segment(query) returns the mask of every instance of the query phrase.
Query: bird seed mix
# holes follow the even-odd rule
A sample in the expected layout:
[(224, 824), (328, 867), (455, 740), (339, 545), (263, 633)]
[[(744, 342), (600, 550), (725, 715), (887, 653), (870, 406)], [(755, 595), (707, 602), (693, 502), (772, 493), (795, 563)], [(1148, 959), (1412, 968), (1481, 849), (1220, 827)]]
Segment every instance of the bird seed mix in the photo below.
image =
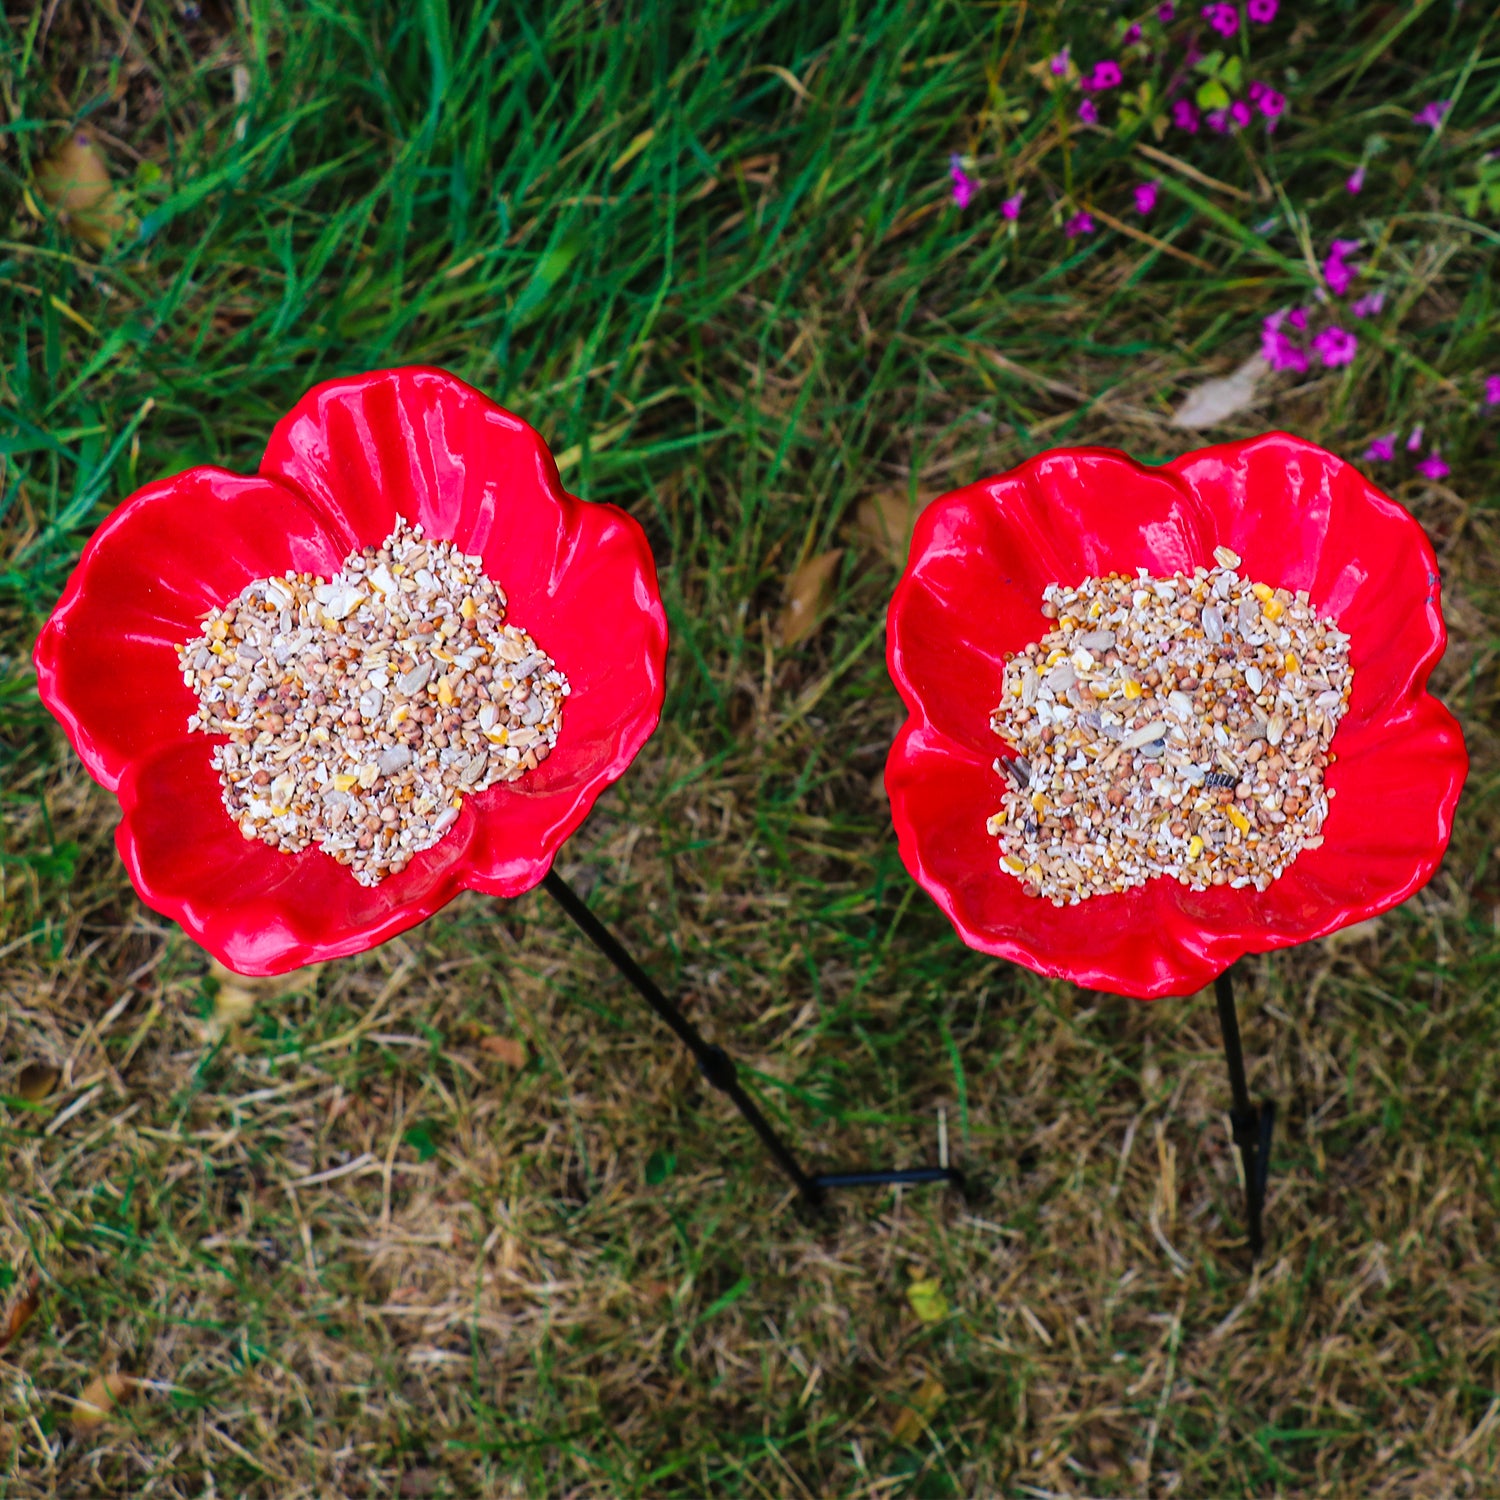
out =
[(1165, 874), (1198, 891), (1217, 886), (1267, 888), (1302, 850), (1319, 847), (1332, 791), (1323, 786), (1336, 727), (1348, 704), (1352, 680), (1348, 636), (1314, 613), (1307, 592), (1278, 589), (1239, 576), (1240, 556), (1217, 547), (1215, 567), (1166, 577), (1111, 575), (1044, 589), (1043, 614), (1057, 625), (1006, 662), (1002, 700), (990, 722), (1012, 753), (993, 762), (1007, 786), (987, 829), (999, 839), (1001, 868), (1022, 882), (1027, 895), (1048, 897), (1058, 906), (1140, 885)]
[(177, 648), (185, 684), (198, 695), (199, 709), (188, 719), (189, 730), (229, 737), (212, 752), (226, 807), (245, 837), (292, 854), (315, 842), (366, 886), (403, 871), (414, 853), (434, 845), (458, 818), (463, 798), (536, 769), (556, 744), (569, 683), (529, 633), (505, 622), (506, 594), (482, 572), (482, 561), (400, 519), (383, 545), (351, 552), (331, 581), (295, 572), (252, 581), (229, 604), (206, 612), (200, 634)]

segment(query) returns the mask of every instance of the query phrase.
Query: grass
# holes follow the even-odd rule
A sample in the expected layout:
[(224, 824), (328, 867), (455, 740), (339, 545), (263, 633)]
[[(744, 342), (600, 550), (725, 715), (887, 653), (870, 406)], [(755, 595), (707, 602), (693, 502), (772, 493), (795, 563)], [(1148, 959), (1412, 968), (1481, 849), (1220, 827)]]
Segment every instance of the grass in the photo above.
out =
[[(1079, 61), (1120, 53), (1102, 7), (702, 2), (692, 7), (322, 4), (67, 1), (10, 8), (4, 30), (0, 358), (0, 1307), (38, 1306), (0, 1357), (0, 1496), (1203, 1496), (1500, 1496), (1497, 831), (1498, 447), (1477, 380), (1500, 367), (1489, 153), (1500, 143), (1500, 33), (1482, 5), (1305, 4), (1233, 42), (1291, 101), (1278, 131), (1226, 135), (1076, 128), (1033, 67), (1069, 40)], [(856, 522), (869, 497), (926, 497), (1063, 443), (1109, 443), (1156, 462), (1200, 441), (1168, 424), (1184, 391), (1252, 354), (1266, 313), (1312, 298), (1330, 238), (1356, 238), (1387, 299), (1351, 368), (1277, 377), (1211, 440), (1282, 426), (1355, 457), (1373, 435), (1424, 423), (1453, 472), (1430, 483), (1401, 458), (1376, 472), (1435, 539), (1452, 639), (1434, 685), (1463, 720), (1474, 765), (1448, 859), (1429, 888), (1378, 922), (1244, 965), (1242, 1019), (1253, 1091), (1280, 1101), (1266, 1258), (1247, 1278), (1215, 1020), (1207, 996), (1146, 1006), (1049, 982), (967, 951), (898, 862), (879, 775), (899, 714), (879, 631), (896, 568)], [(505, 905), (469, 897), (379, 951), (247, 991), (135, 898), (112, 850), (113, 800), (90, 783), (36, 698), (28, 651), (91, 528), (136, 485), (202, 461), (251, 471), (274, 419), (317, 379), (400, 361), (444, 364), (541, 428), (576, 492), (631, 509), (655, 546), (674, 636), (662, 728), (563, 853), (560, 870), (749, 1073), (766, 1107), (818, 1165), (930, 1160), (941, 1109), (975, 1201), (919, 1190), (845, 1197), (831, 1223), (808, 1224), (747, 1133), (542, 892)], [(37, 196), (37, 165), (79, 126), (93, 130), (131, 220), (101, 253)], [(799, 562), (844, 548), (820, 628), (786, 649), (774, 625)], [(114, 1370), (140, 1382), (105, 1421), (79, 1421), (73, 1399)], [(1060, 220), (1081, 207), (1140, 230), (1065, 241)], [(936, 1279), (949, 1311), (924, 1323), (905, 1294), (912, 1279)], [(963, 213), (947, 192), (952, 150), (984, 184)], [(1430, 98), (1456, 101), (1440, 134), (1410, 122)], [(1129, 206), (1143, 174), (1163, 185), (1148, 223)], [(997, 203), (1026, 190), (1014, 234)]]

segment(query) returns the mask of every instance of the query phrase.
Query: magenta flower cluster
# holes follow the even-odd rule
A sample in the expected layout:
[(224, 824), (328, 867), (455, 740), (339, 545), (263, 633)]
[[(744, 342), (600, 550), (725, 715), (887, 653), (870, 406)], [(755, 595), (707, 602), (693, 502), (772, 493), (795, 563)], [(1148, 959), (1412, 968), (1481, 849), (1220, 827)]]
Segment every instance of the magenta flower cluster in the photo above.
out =
[(1237, 33), (1240, 22), (1239, 11), (1237, 5), (1226, 3), (1216, 3), (1205, 6), (1202, 11), (1203, 16), (1214, 30), (1224, 37), (1232, 37)]
[[(1394, 461), (1396, 457), (1396, 444), (1400, 432), (1394, 431), (1371, 440), (1363, 454), (1367, 461), (1384, 463)], [(1437, 447), (1433, 446), (1424, 458), (1414, 464), (1415, 471), (1431, 481), (1441, 481), (1451, 473), (1450, 467), (1442, 457)], [(1424, 442), (1424, 429), (1420, 423), (1412, 431), (1405, 445), (1407, 451), (1413, 453), (1420, 451)]]
[(1331, 244), (1329, 253), (1322, 266), (1324, 279), (1330, 291), (1336, 296), (1344, 296), (1357, 275), (1357, 269), (1348, 265), (1346, 258), (1358, 248), (1359, 241), (1335, 239)]
[(1310, 340), (1310, 346), (1305, 342), (1307, 312), (1299, 308), (1294, 310), (1280, 309), (1263, 320), (1261, 354), (1273, 370), (1305, 373), (1310, 367), (1309, 348), (1326, 368), (1338, 368), (1352, 363), (1358, 348), (1358, 338), (1335, 323), (1324, 327)]
[[(1203, 6), (1202, 15), (1216, 32), (1227, 38), (1237, 34), (1240, 23), (1240, 14), (1237, 6), (1230, 3), (1215, 3)], [(1257, 24), (1268, 24), (1274, 20), (1278, 11), (1278, 0), (1248, 0), (1244, 10), (1250, 21)]]

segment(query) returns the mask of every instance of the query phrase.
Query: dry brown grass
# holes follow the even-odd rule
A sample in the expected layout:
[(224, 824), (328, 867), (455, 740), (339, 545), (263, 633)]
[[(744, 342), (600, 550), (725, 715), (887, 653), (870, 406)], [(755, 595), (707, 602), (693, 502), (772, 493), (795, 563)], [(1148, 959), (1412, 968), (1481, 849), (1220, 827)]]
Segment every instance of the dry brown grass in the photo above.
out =
[[(1248, 1271), (1217, 1024), (1207, 995), (1145, 1006), (1044, 981), (965, 950), (897, 860), (879, 773), (901, 710), (882, 663), (879, 625), (895, 572), (859, 509), (874, 496), (951, 488), (1053, 443), (1111, 443), (1153, 461), (1185, 446), (1165, 420), (1183, 388), (1246, 357), (1261, 313), (1309, 294), (1277, 261), (1175, 206), (1152, 229), (1218, 274), (1125, 238), (1064, 252), (1044, 216), (1067, 189), (1123, 204), (1141, 161), (1105, 138), (1074, 139), (1064, 174), (1052, 124), (983, 157), (991, 188), (1024, 163), (1029, 216), (1014, 247), (988, 219), (943, 217), (943, 156), (995, 98), (992, 78), (1064, 39), (1049, 7), (1009, 7), (992, 53), (989, 15), (868, 8), (855, 39), (814, 7), (752, 6), (674, 78), (683, 126), (607, 171), (655, 116), (655, 58), (686, 42), (594, 8), (552, 7), (542, 54), (504, 52), (519, 71), (457, 68), (429, 140), (430, 47), (419, 6), (290, 23), (276, 5), (255, 47), (217, 2), (196, 30), (151, 0), (143, 7), (61, 5), (28, 74), (5, 52), (6, 99), (43, 122), (125, 82), (96, 113), (118, 178), (146, 156), (168, 175), (131, 201), (145, 213), (234, 157), (234, 66), (254, 67), (247, 144), (289, 139), (117, 259), (110, 298), (56, 227), (20, 222), (24, 269), (7, 269), (3, 400), (65, 449), (15, 447), (0, 488), (0, 1159), (0, 1498), (696, 1497), (1493, 1500), (1500, 1496), (1500, 1182), (1495, 1149), (1500, 1082), (1496, 446), (1461, 385), (1493, 349), (1492, 242), (1445, 197), (1479, 156), (1478, 126), (1443, 156), (1389, 101), (1492, 70), (1478, 7), (1415, 27), (1355, 80), (1351, 42), (1397, 24), (1398, 7), (1309, 8), (1268, 43), (1303, 79), (1275, 159), (1228, 141), (1199, 186), (1248, 224), (1277, 208), (1261, 184), (1282, 171), (1325, 238), (1349, 210), (1341, 181), (1373, 121), (1392, 136), (1391, 167), (1357, 205), (1402, 318), (1356, 370), (1279, 383), (1219, 439), (1280, 425), (1350, 454), (1389, 426), (1441, 428), (1451, 481), (1390, 480), (1438, 545), (1452, 642), (1433, 685), (1461, 717), (1474, 763), (1449, 857), (1429, 888), (1377, 922), (1243, 966), (1241, 1016), (1253, 1092), (1279, 1101), (1265, 1259)], [(748, 1132), (542, 892), (504, 905), (469, 897), (377, 952), (244, 992), (132, 894), (111, 845), (115, 803), (88, 781), (35, 701), (26, 654), (82, 539), (71, 529), (30, 552), (146, 396), (159, 406), (104, 479), (103, 500), (202, 458), (252, 469), (269, 423), (315, 377), (406, 358), (446, 363), (541, 424), (560, 450), (614, 435), (567, 475), (582, 494), (630, 504), (652, 535), (674, 624), (664, 725), (561, 856), (560, 871), (746, 1071), (810, 1164), (930, 1161), (942, 1110), (971, 1199), (929, 1189), (845, 1195), (828, 1221), (807, 1220)], [(791, 650), (776, 638), (788, 573), (842, 546), (829, 614)], [(530, 324), (509, 320), (564, 231), (584, 248)], [(32, 142), (13, 132), (0, 165), (17, 204)], [(81, 389), (68, 384), (132, 318), (141, 326)], [(906, 1292), (933, 1279), (950, 1311), (924, 1323)], [(668, 278), (661, 182), (679, 192)]]

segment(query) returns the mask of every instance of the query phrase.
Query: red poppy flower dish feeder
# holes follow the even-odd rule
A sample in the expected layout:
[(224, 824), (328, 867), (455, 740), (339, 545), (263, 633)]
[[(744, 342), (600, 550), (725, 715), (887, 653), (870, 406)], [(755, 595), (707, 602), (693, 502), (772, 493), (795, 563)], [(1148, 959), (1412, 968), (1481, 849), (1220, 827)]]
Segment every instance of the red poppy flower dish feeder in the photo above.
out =
[[(1238, 957), (1311, 940), (1395, 906), (1429, 881), (1445, 850), (1468, 761), (1458, 723), (1425, 687), (1445, 644), (1435, 553), (1417, 522), (1347, 462), (1294, 436), (1276, 433), (1189, 453), (1161, 468), (1149, 468), (1112, 449), (1059, 449), (934, 501), (921, 516), (888, 615), (888, 666), (909, 714), (888, 756), (886, 782), (901, 854), (911, 875), (939, 903), (967, 945), (1075, 983), (1145, 999), (1195, 992), (1224, 973)], [(1000, 864), (1000, 847), (985, 823), (1007, 782), (995, 764), (1011, 752), (990, 725), (1010, 659), (1060, 625), (1043, 610), (1045, 589), (1115, 576), (1161, 580), (1215, 568), (1216, 548), (1261, 588), (1286, 591), (1347, 638), (1348, 694), (1325, 758), (1326, 816), (1319, 831), (1264, 888), (1182, 880), (1163, 873), (1060, 905), (1040, 898)]]
[[(264, 975), (363, 951), (422, 921), (464, 890), (514, 898), (544, 880), (559, 848), (651, 736), (663, 703), (667, 630), (651, 552), (639, 523), (613, 505), (582, 502), (565, 491), (546, 445), (531, 427), (442, 369), (410, 366), (332, 380), (316, 386), (275, 426), (256, 476), (201, 466), (149, 484), (124, 501), (92, 536), (34, 650), (40, 692), (92, 776), (120, 799), (117, 846), (138, 894), (226, 965), (246, 975)], [(441, 837), (371, 885), (312, 842), (292, 853), (241, 833), (211, 758), (229, 737), (189, 731), (199, 698), (185, 680), (179, 648), (256, 579), (334, 577), (348, 557), (388, 539), (399, 520), (472, 559), (505, 596), (506, 619), (532, 633), (569, 684), (554, 746), (534, 768), (456, 801)]]

